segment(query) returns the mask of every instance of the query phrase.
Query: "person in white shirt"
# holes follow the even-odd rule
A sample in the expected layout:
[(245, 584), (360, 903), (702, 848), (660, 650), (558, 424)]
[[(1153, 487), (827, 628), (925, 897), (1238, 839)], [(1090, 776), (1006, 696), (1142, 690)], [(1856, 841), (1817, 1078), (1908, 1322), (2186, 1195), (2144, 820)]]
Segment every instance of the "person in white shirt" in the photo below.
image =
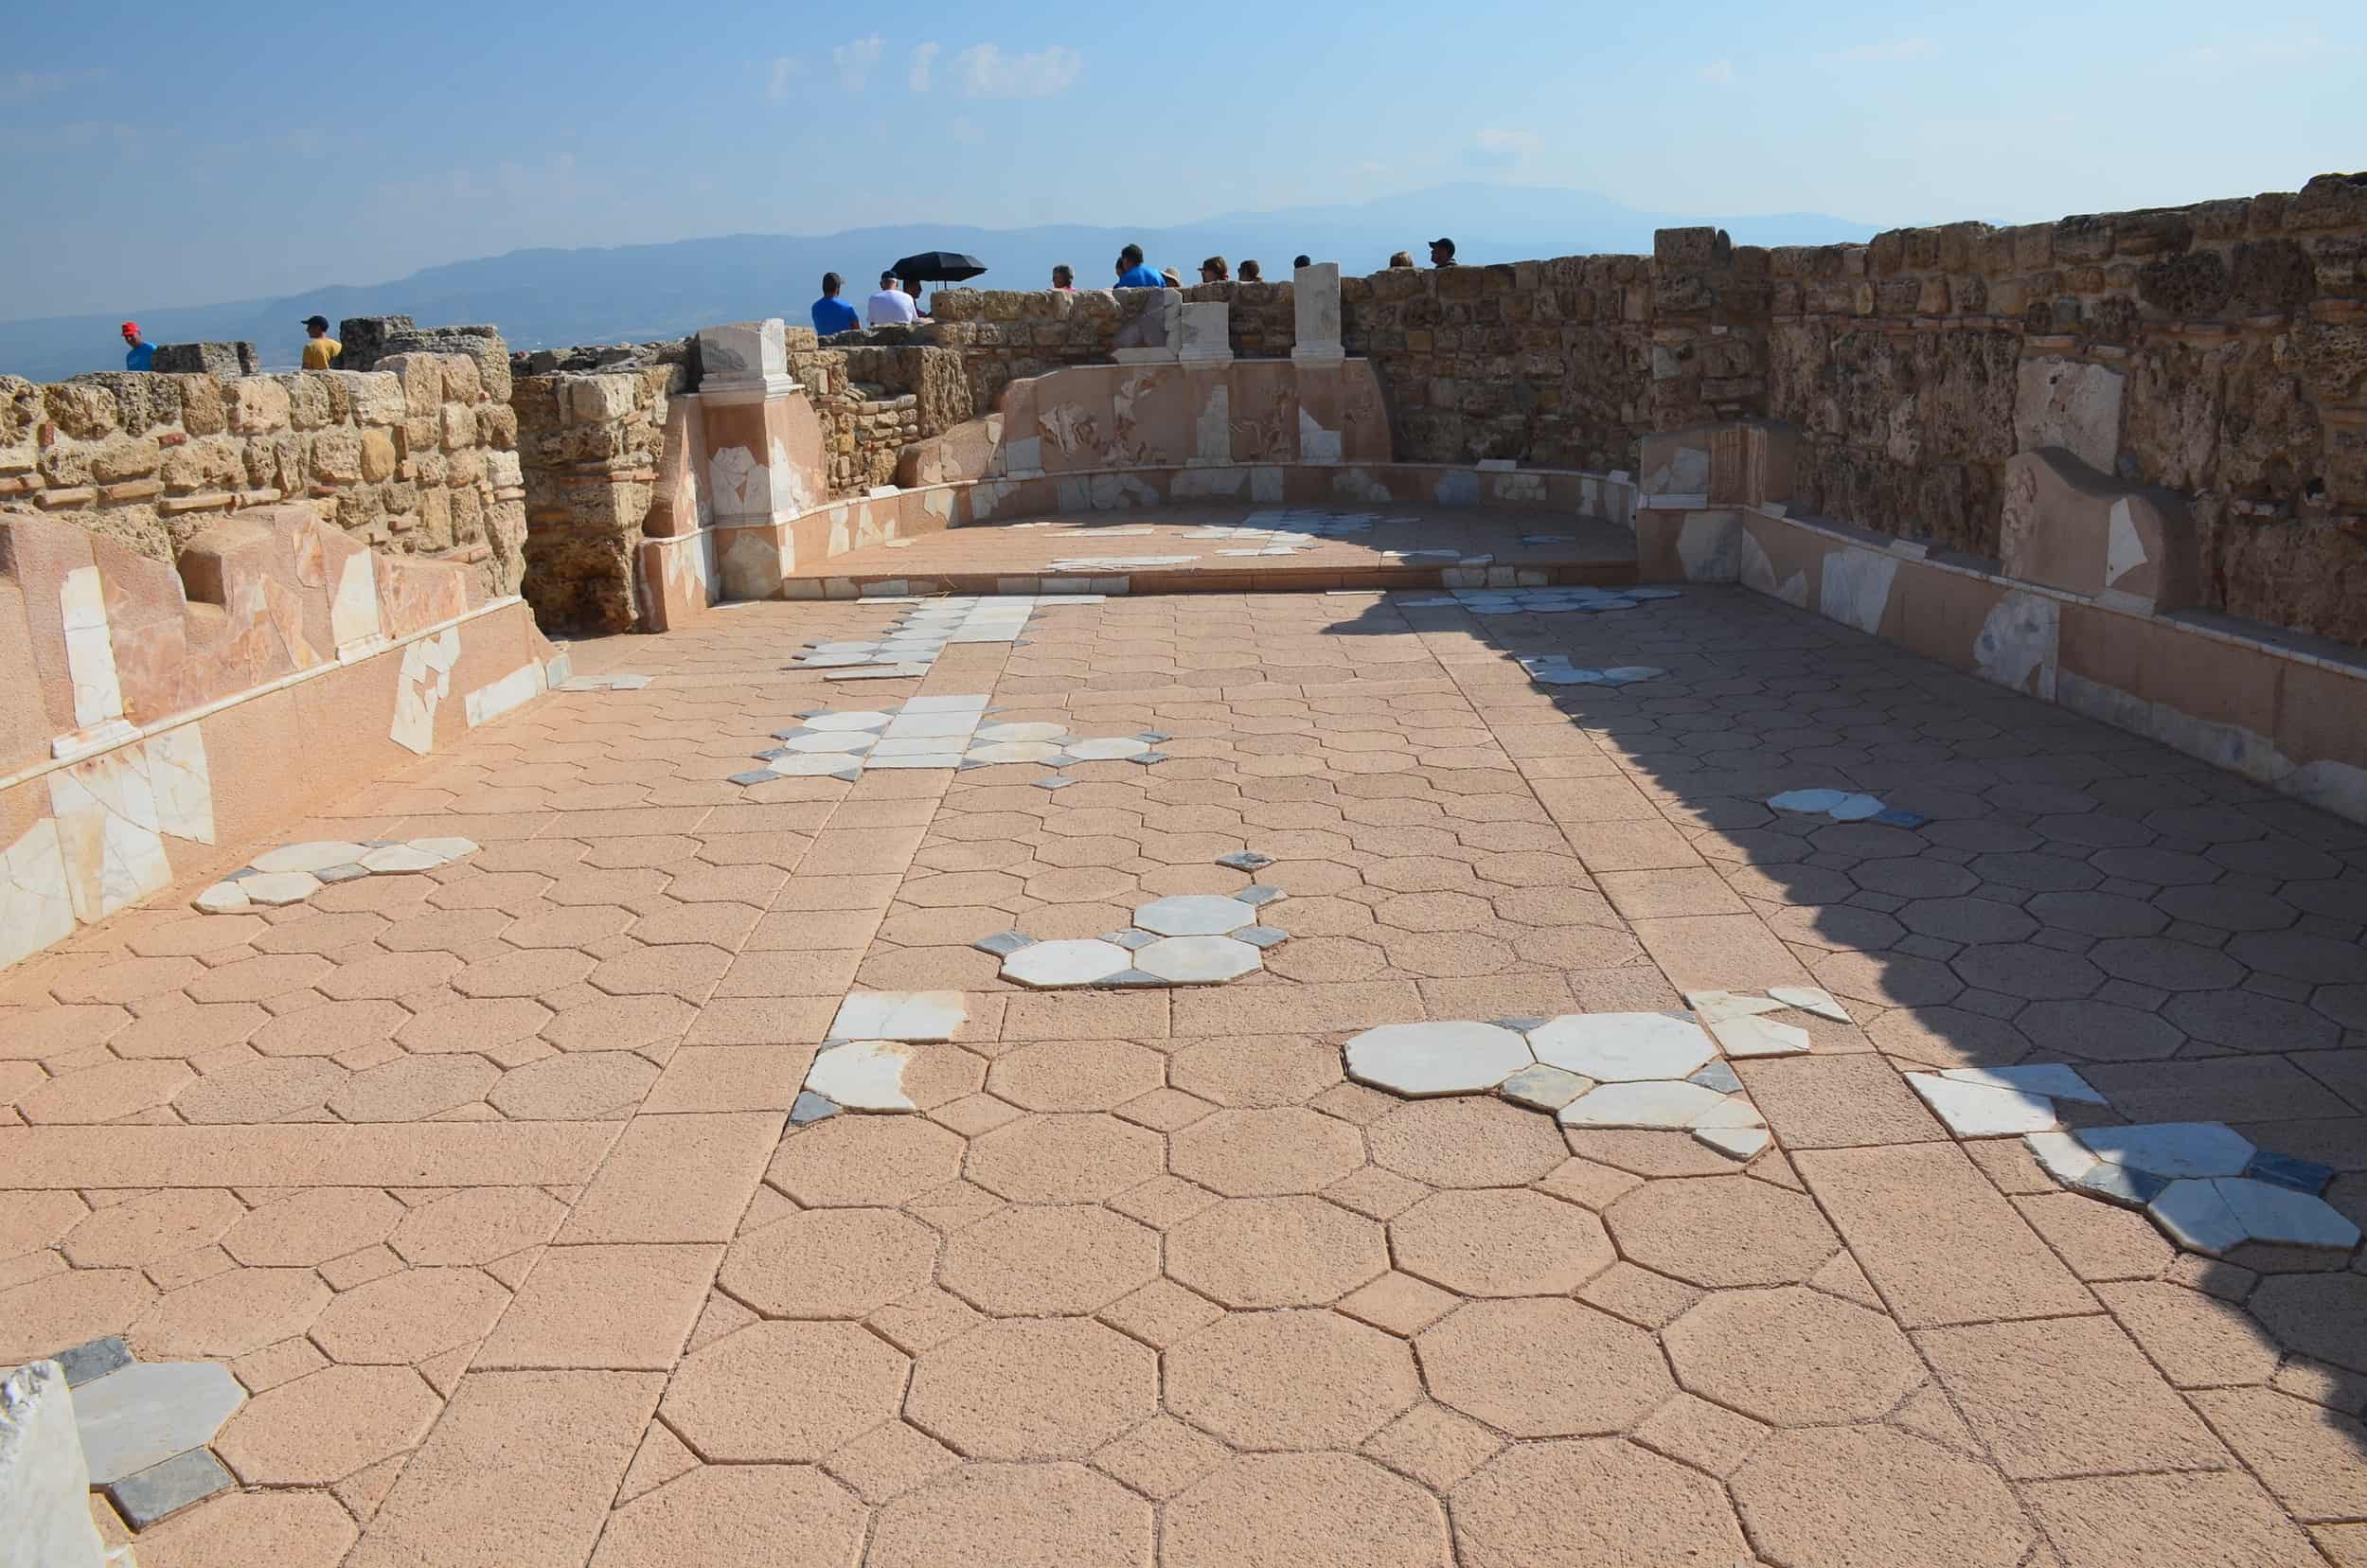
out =
[(914, 299), (900, 291), (893, 271), (881, 274), (879, 292), (869, 297), (867, 304), (866, 324), (872, 326), (913, 323), (918, 318)]

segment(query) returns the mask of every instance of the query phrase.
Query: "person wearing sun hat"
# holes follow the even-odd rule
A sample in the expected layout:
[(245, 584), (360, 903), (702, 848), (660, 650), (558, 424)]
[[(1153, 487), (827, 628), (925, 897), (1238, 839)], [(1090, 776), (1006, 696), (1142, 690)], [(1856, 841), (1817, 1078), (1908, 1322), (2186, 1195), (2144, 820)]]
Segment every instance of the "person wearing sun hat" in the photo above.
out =
[(335, 360), (341, 356), (342, 347), (338, 340), (329, 335), (329, 321), (323, 316), (316, 314), (306, 319), (304, 323), (308, 336), (302, 358), (302, 368), (308, 370), (326, 370), (331, 368)]

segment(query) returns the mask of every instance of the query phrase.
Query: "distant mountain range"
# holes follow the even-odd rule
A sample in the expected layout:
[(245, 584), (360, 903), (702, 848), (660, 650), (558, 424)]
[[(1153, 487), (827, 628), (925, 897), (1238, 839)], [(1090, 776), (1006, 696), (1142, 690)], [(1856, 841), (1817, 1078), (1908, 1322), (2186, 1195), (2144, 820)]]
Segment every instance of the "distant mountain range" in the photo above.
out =
[(1430, 239), (1450, 235), (1467, 264), (1593, 253), (1649, 254), (1654, 228), (1706, 223), (1726, 228), (1737, 242), (1774, 245), (1865, 241), (1878, 225), (1807, 212), (1730, 217), (1640, 212), (1589, 192), (1470, 183), (1447, 185), (1360, 204), (1224, 215), (1168, 229), (1072, 225), (997, 230), (960, 225), (912, 224), (857, 229), (828, 236), (740, 235), (609, 248), (533, 249), (441, 265), (374, 286), (327, 285), (306, 294), (191, 308), (150, 308), (133, 303), (115, 313), (0, 322), (0, 372), (45, 381), (122, 365), (119, 322), (139, 319), (150, 341), (252, 340), (267, 364), (293, 366), (302, 343), (301, 318), (407, 313), (423, 325), (493, 322), (514, 348), (632, 342), (683, 334), (707, 324), (776, 315), (802, 322), (826, 270), (842, 272), (852, 296), (871, 293), (879, 271), (900, 257), (934, 248), (971, 253), (989, 265), (977, 287), (1044, 288), (1053, 263), (1071, 262), (1082, 287), (1106, 285), (1117, 249), (1130, 239), (1144, 244), (1153, 266), (1174, 266), (1189, 283), (1204, 255), (1260, 258), (1270, 279), (1286, 279), (1295, 253), (1339, 262), (1349, 275), (1380, 270), (1399, 248), (1425, 261)]

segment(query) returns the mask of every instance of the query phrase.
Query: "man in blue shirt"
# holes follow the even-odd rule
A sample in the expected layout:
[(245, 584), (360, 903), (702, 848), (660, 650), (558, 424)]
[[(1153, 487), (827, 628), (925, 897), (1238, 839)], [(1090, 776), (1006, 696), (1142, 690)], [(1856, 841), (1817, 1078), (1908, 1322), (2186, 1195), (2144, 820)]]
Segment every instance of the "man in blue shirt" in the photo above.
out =
[(1115, 288), (1164, 288), (1167, 286), (1166, 279), (1157, 272), (1146, 266), (1143, 249), (1137, 244), (1130, 242), (1121, 251), (1117, 263), (1119, 271)]
[(843, 283), (841, 276), (834, 272), (828, 272), (822, 280), (823, 295), (811, 306), (811, 315), (816, 332), (824, 337), (858, 329), (862, 325), (857, 312), (851, 305), (839, 297)]
[(126, 369), (132, 371), (147, 371), (151, 369), (154, 353), (154, 346), (144, 341), (137, 322), (126, 321), (121, 326), (121, 334), (127, 346)]

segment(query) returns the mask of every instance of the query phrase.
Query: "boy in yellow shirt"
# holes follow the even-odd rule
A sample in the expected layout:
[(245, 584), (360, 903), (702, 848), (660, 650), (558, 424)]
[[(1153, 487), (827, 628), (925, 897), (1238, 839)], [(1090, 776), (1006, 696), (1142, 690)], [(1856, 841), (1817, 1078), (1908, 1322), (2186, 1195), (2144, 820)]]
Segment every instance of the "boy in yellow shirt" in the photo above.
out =
[(329, 335), (329, 323), (325, 317), (315, 314), (305, 321), (308, 338), (302, 356), (302, 368), (308, 370), (327, 370), (342, 353), (341, 343)]

